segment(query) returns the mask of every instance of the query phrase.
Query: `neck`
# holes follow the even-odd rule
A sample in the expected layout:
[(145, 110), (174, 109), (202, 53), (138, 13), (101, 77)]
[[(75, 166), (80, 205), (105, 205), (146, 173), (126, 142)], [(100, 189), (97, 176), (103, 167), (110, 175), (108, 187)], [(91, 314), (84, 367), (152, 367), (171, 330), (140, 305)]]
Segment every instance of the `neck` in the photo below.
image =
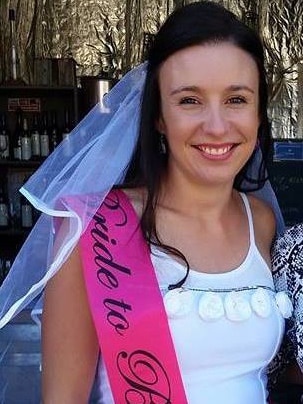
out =
[(236, 194), (231, 184), (217, 184), (212, 186), (199, 184), (191, 184), (187, 181), (182, 181), (182, 179), (175, 180), (171, 177), (165, 179), (162, 183), (160, 194), (160, 205), (166, 208), (179, 211), (198, 218), (204, 218), (212, 220), (216, 217), (224, 215), (229, 208)]

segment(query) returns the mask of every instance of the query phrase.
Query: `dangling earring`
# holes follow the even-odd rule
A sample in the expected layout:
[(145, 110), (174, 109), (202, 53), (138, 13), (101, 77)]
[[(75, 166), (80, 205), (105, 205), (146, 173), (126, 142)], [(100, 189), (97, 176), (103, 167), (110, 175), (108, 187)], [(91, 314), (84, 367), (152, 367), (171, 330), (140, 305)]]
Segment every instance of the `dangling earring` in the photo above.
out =
[(160, 134), (159, 143), (160, 141), (159, 147), (160, 145), (160, 154), (165, 155), (167, 152), (167, 148), (165, 136), (164, 134)]
[(257, 138), (254, 150), (257, 150), (260, 146), (260, 142), (259, 138)]

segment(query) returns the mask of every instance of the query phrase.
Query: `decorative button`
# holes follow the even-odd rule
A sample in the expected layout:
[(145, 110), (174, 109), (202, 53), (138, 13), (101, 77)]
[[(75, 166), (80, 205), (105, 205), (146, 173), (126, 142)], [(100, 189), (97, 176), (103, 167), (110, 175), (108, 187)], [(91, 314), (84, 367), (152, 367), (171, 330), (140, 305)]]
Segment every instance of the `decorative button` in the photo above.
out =
[(179, 288), (168, 291), (164, 297), (164, 304), (168, 317), (172, 318), (176, 318), (184, 316), (188, 314), (191, 310), (194, 298), (192, 291)]
[(200, 298), (198, 311), (201, 318), (206, 321), (213, 321), (217, 320), (223, 316), (224, 314), (224, 306), (221, 298), (217, 293), (211, 292), (207, 292)]
[(252, 308), (257, 315), (263, 318), (268, 318), (271, 313), (272, 308), (271, 303), (270, 297), (267, 291), (261, 288), (258, 288), (252, 295), (251, 300), (251, 304)]
[(276, 303), (283, 317), (286, 319), (290, 318), (292, 314), (293, 310), (293, 305), (290, 299), (286, 293), (287, 292), (281, 291), (275, 294), (277, 295), (275, 297)]
[(234, 321), (242, 321), (246, 320), (251, 317), (252, 311), (252, 310), (248, 301), (240, 294), (236, 292), (231, 292), (226, 295), (224, 303), (225, 306), (226, 316), (229, 320)]

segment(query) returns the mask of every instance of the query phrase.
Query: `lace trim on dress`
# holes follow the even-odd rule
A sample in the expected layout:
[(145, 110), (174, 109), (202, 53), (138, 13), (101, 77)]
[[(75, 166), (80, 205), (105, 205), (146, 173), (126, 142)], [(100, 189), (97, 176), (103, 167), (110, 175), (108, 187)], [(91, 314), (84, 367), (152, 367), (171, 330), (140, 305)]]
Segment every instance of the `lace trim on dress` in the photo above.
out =
[(181, 288), (170, 290), (164, 295), (164, 303), (167, 314), (169, 318), (179, 318), (188, 315), (193, 309), (195, 298), (195, 292), (201, 292), (198, 304), (198, 312), (201, 319), (205, 321), (215, 321), (225, 316), (228, 320), (238, 322), (247, 320), (254, 314), (262, 318), (266, 318), (270, 316), (274, 307), (276, 307), (284, 318), (289, 318), (292, 314), (293, 309), (291, 301), (285, 292), (281, 291), (277, 293), (269, 287), (265, 286), (254, 286), (231, 289), (200, 289), (183, 287)]

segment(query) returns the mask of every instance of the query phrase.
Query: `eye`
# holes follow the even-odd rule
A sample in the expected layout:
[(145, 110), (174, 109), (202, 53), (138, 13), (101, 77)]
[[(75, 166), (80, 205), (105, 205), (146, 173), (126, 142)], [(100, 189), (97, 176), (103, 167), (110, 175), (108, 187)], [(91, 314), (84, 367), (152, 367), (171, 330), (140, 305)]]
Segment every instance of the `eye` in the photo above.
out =
[(180, 100), (180, 104), (198, 104), (198, 102), (195, 98), (191, 97), (184, 97)]
[(234, 96), (234, 97), (229, 98), (227, 102), (229, 104), (241, 104), (246, 103), (246, 101), (245, 97), (238, 96)]

